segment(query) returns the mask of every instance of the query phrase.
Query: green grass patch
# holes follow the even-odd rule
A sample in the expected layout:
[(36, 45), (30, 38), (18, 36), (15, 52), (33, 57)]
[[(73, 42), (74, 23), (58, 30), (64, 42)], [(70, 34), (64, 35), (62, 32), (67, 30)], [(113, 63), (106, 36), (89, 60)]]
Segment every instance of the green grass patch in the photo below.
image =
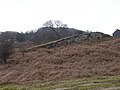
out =
[(102, 76), (104, 77), (100, 77), (86, 78), (74, 79), (70, 80), (58, 81), (49, 82), (43, 83), (39, 85), (28, 86), (16, 85), (9, 85), (11, 84), (7, 85), (2, 85), (0, 86), (0, 90), (58, 90), (56, 89), (61, 90), (59, 89), (64, 90), (89, 90), (103, 88), (118, 87), (120, 87), (120, 76)]

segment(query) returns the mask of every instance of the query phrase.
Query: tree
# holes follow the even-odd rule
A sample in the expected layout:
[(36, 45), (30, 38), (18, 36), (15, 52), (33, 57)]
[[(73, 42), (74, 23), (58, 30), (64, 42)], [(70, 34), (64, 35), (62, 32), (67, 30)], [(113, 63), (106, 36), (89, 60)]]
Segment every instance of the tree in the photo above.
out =
[(7, 61), (7, 60), (12, 53), (14, 52), (14, 48), (13, 45), (14, 39), (9, 37), (9, 33), (3, 32), (2, 32), (0, 36), (0, 58), (3, 60), (6, 65)]
[(29, 31), (25, 33), (25, 37), (26, 41), (29, 41), (34, 42), (35, 30), (30, 30), (32, 31)]
[(58, 40), (59, 39), (62, 37), (61, 35), (63, 31), (67, 28), (67, 24), (63, 24), (61, 21), (57, 20), (54, 21), (50, 20), (46, 22), (42, 25), (49, 28), (49, 30), (53, 31), (56, 35)]
[(22, 42), (18, 45), (21, 45), (19, 46), (20, 52), (22, 53), (23, 59), (25, 55), (25, 45), (26, 47), (25, 42)]
[(21, 32), (22, 33), (17, 33), (16, 38), (16, 40), (20, 42), (24, 42), (25, 40), (25, 34)]

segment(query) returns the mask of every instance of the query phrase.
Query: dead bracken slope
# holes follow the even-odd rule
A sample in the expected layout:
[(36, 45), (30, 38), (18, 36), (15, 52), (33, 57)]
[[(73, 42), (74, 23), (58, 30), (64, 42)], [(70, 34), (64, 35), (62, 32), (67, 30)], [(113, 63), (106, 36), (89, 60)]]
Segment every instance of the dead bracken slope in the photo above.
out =
[(52, 49), (48, 49), (42, 48), (35, 51), (26, 53), (24, 58), (23, 58), (21, 53), (15, 53), (11, 58), (8, 63), (9, 64), (3, 65), (5, 64), (0, 64), (0, 83), (9, 83), (28, 84), (39, 83), (47, 81), (56, 80), (67, 79), (85, 77), (97, 76), (100, 75), (100, 76), (107, 75), (120, 75), (120, 39), (112, 39), (107, 41), (99, 42), (95, 43), (95, 42), (90, 43), (90, 42), (79, 44), (74, 44), (66, 46), (57, 47)]

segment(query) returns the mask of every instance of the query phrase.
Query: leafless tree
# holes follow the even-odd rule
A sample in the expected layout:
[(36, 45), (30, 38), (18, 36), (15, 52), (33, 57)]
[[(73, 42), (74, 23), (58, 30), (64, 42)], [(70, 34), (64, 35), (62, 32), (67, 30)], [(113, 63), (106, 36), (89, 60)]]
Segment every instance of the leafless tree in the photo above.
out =
[(54, 21), (50, 20), (46, 22), (43, 24), (43, 26), (48, 27), (49, 27), (49, 29), (55, 33), (58, 39), (60, 39), (62, 36), (61, 35), (63, 31), (67, 28), (67, 24), (63, 24), (61, 21), (57, 20)]
[(7, 60), (12, 53), (14, 52), (14, 48), (13, 45), (14, 39), (9, 37), (9, 33), (3, 32), (2, 32), (0, 36), (0, 58), (3, 60), (6, 65), (7, 61)]
[(19, 47), (21, 54), (22, 52), (22, 56), (24, 59), (26, 49), (25, 44), (25, 42), (21, 42)]

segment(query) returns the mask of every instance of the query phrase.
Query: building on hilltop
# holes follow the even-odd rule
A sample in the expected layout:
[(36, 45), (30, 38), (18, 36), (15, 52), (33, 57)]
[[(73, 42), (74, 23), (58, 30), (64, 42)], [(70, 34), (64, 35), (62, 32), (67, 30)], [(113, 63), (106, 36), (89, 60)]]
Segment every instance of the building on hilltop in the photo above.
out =
[(118, 37), (120, 37), (120, 30), (118, 28), (113, 34), (113, 36)]

